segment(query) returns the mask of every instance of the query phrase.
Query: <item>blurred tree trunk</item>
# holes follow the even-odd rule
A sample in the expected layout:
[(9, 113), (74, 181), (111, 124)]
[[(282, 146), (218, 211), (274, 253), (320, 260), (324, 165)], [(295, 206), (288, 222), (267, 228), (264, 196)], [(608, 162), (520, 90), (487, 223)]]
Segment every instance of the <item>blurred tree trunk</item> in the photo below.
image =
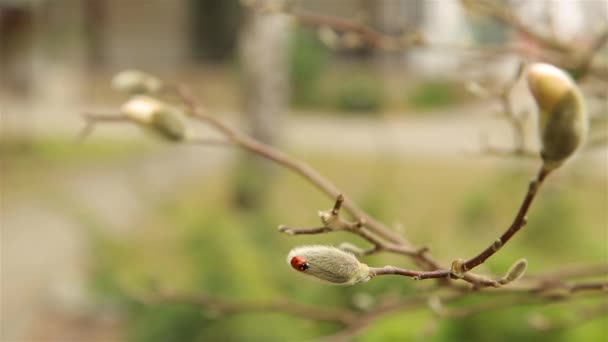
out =
[[(422, 0), (363, 0), (362, 4), (364, 9), (369, 16), (369, 20), (372, 27), (387, 35), (398, 36), (405, 34), (411, 34), (417, 29), (420, 24), (422, 14)], [(377, 49), (373, 51), (373, 63), (377, 73), (383, 84), (385, 91), (389, 93), (389, 99), (390, 97), (401, 98), (401, 93), (390, 94), (390, 92), (396, 89), (403, 89), (403, 79), (407, 66), (407, 56), (410, 49), (404, 49), (397, 51), (388, 51)]]
[(105, 39), (104, 35), (105, 31), (107, 10), (106, 12), (107, 1), (103, 0), (85, 0), (83, 3), (84, 19), (85, 23), (84, 28), (86, 37), (85, 41), (87, 52), (87, 61), (90, 67), (97, 67), (104, 66), (106, 61), (105, 56), (106, 47), (105, 46)]
[(30, 90), (31, 82), (31, 64), (29, 59), (31, 52), (33, 33), (33, 24), (34, 15), (32, 6), (27, 3), (11, 3), (3, 4), (0, 0), (0, 69), (2, 73), (0, 80), (0, 88), (12, 95), (23, 96), (27, 96)]
[[(256, 138), (267, 144), (275, 144), (279, 135), (282, 114), (288, 109), (288, 68), (287, 64), (288, 46), (288, 32), (286, 17), (278, 15), (267, 15), (248, 10), (245, 14), (245, 22), (241, 32), (240, 41), (240, 57), (243, 79), (243, 111), (250, 133)], [(240, 208), (257, 208), (263, 202), (268, 189), (271, 184), (274, 171), (271, 165), (264, 160), (247, 155), (243, 155), (237, 168), (236, 177), (235, 201)]]
[(32, 58), (34, 14), (33, 5), (26, 3), (4, 3), (0, 2), (0, 113), (2, 117), (0, 129), (0, 139), (8, 141), (17, 138), (13, 143), (19, 141), (23, 148), (30, 148), (32, 119), (29, 108), (18, 105), (29, 102), (33, 83)]
[(237, 43), (239, 24), (241, 20), (241, 7), (238, 0), (190, 0), (189, 4), (191, 19), (192, 43), (193, 55), (196, 60), (222, 62), (229, 58), (233, 57)]

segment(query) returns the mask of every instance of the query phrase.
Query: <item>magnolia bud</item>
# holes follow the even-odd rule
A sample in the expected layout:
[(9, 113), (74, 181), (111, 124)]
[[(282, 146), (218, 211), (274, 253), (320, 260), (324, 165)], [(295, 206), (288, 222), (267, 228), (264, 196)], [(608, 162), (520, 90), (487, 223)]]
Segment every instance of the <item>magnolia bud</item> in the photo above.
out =
[(328, 47), (332, 49), (336, 49), (339, 45), (339, 42), (340, 38), (336, 32), (332, 29), (326, 26), (322, 26), (318, 31), (318, 37), (320, 41)]
[(526, 259), (520, 259), (512, 265), (505, 275), (502, 279), (500, 279), (499, 283), (503, 284), (507, 284), (517, 280), (521, 278), (524, 274), (527, 268), (528, 263)]
[(121, 107), (121, 112), (127, 117), (133, 121), (166, 139), (174, 141), (184, 140), (185, 136), (185, 129), (184, 125), (180, 119), (177, 110), (154, 98), (143, 95), (139, 95), (132, 98)]
[(562, 70), (552, 65), (543, 63), (537, 63), (530, 66), (527, 72), (527, 79), (530, 90), (539, 108), (539, 125), (542, 144), (541, 155), (546, 170), (552, 170), (562, 165), (582, 144), (586, 136), (588, 128), (588, 120), (584, 101), (581, 91), (574, 81)]
[(112, 80), (112, 85), (115, 90), (133, 95), (140, 94), (151, 94), (159, 91), (162, 87), (162, 81), (153, 75), (136, 70), (126, 70), (115, 75)]
[(359, 262), (355, 256), (349, 253), (334, 247), (318, 245), (297, 247), (290, 251), (287, 257), (287, 262), (296, 270), (323, 280), (336, 284), (351, 285), (370, 280), (370, 274), (368, 265)]

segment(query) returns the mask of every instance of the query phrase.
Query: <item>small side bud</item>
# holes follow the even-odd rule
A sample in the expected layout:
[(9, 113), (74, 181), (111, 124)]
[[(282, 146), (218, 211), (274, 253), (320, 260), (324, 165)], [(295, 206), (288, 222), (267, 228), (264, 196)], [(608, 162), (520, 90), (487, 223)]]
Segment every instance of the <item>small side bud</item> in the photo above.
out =
[(528, 263), (526, 259), (520, 259), (512, 265), (503, 278), (498, 282), (501, 284), (507, 284), (515, 281), (520, 279), (524, 274), (527, 268)]
[(355, 256), (349, 253), (334, 247), (321, 245), (305, 246), (297, 247), (290, 251), (287, 257), (287, 263), (291, 265), (297, 271), (313, 276), (317, 278), (331, 283), (345, 285), (351, 285), (370, 280), (370, 273), (368, 265), (359, 262)]
[(143, 95), (139, 95), (132, 98), (121, 107), (121, 112), (127, 117), (138, 124), (159, 136), (172, 141), (179, 141), (185, 139), (185, 127), (176, 108), (169, 106), (163, 102), (151, 97)]
[(318, 31), (318, 37), (321, 42), (326, 46), (331, 49), (337, 49), (339, 46), (340, 37), (338, 35), (334, 30), (329, 27), (325, 26), (322, 26)]
[(463, 278), (466, 271), (464, 266), (465, 264), (465, 259), (454, 259), (451, 265), (451, 276), (454, 278), (459, 279)]
[(441, 301), (441, 300), (440, 296), (434, 295), (429, 297), (427, 303), (433, 314), (438, 317), (442, 317), (444, 314), (445, 310)]
[(336, 230), (343, 229), (344, 227), (343, 222), (342, 222), (337, 214), (334, 214), (332, 210), (328, 210), (324, 211), (319, 211), (318, 214), (320, 218), (323, 225), (331, 229)]
[(329, 225), (333, 216), (331, 210), (326, 210), (328, 211), (320, 211), (319, 210), (318, 215), (324, 225)]
[(488, 98), (491, 94), (489, 90), (477, 82), (471, 81), (470, 81), (465, 84), (465, 89), (470, 93), (473, 95), (478, 97), (484, 99)]
[(527, 79), (529, 88), (539, 109), (539, 126), (542, 145), (541, 154), (544, 164), (544, 168), (549, 171), (557, 168), (570, 158), (583, 143), (588, 132), (588, 119), (583, 96), (578, 86), (566, 72), (552, 65), (543, 63), (537, 63), (530, 66), (527, 72)]
[(162, 81), (156, 77), (150, 74), (136, 70), (125, 70), (115, 75), (112, 80), (112, 86), (115, 90), (132, 95), (143, 94), (152, 94), (158, 92), (162, 87)]

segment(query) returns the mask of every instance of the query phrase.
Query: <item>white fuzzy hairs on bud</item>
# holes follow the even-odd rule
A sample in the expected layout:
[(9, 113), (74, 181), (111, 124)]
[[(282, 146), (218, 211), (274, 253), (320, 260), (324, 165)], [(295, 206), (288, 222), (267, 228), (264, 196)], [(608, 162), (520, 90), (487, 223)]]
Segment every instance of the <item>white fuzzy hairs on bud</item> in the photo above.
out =
[(287, 263), (300, 272), (313, 276), (317, 278), (334, 284), (351, 285), (366, 281), (370, 279), (370, 271), (368, 265), (359, 262), (353, 254), (332, 246), (318, 245), (311, 245), (297, 247), (291, 250), (287, 257)]
[(586, 109), (583, 96), (578, 86), (566, 72), (552, 65), (544, 63), (535, 63), (528, 68), (527, 75), (528, 86), (535, 100), (539, 110), (539, 125), (542, 148), (541, 154), (544, 164), (544, 168), (549, 171), (557, 168), (570, 158), (583, 143), (588, 132), (588, 122)]

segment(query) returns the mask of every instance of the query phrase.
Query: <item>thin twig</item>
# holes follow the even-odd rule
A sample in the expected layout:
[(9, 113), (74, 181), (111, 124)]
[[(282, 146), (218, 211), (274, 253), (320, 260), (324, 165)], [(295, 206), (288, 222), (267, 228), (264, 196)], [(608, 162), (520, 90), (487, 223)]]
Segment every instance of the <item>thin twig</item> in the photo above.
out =
[(85, 112), (81, 114), (85, 121), (85, 125), (78, 134), (75, 140), (78, 144), (79, 143), (83, 142), (86, 138), (92, 134), (97, 124), (102, 122), (107, 123), (123, 123), (131, 120), (127, 117), (119, 114), (107, 113), (101, 113)]
[(537, 175), (536, 179), (530, 182), (528, 190), (513, 222), (505, 232), (493, 243), (478, 255), (468, 260), (462, 264), (462, 272), (466, 272), (473, 269), (484, 262), (498, 251), (526, 224), (526, 215), (539, 189), (550, 172), (543, 167), (542, 166)]
[[(331, 230), (343, 229), (359, 235), (374, 244), (374, 248), (365, 252), (369, 254), (379, 250), (386, 246), (384, 242), (367, 233), (364, 227), (377, 236), (390, 242), (387, 246), (387, 250), (412, 257), (415, 262), (429, 272), (430, 277), (423, 277), (419, 279), (436, 278), (446, 278), (446, 276), (438, 277), (432, 271), (436, 271), (443, 275), (451, 272), (452, 277), (460, 278), (478, 287), (497, 286), (496, 281), (483, 276), (470, 273), (464, 274), (487, 259), (497, 251), (496, 243), (476, 257), (463, 264), (462, 274), (455, 274), (453, 269), (449, 271), (444, 268), (427, 253), (425, 248), (416, 248), (404, 239), (368, 215), (340, 192), (337, 187), (323, 177), (308, 165), (290, 157), (284, 153), (268, 145), (262, 143), (245, 134), (231, 128), (215, 118), (205, 113), (204, 109), (198, 106), (189, 90), (182, 86), (178, 91), (192, 116), (215, 127), (237, 146), (275, 162), (299, 174), (328, 195), (337, 199), (331, 212), (336, 217), (335, 225), (331, 226), (324, 222)], [(503, 244), (507, 242), (513, 234), (523, 226), (524, 218), (538, 187), (547, 174), (543, 171), (529, 193), (512, 226), (501, 238)], [(356, 220), (355, 224), (341, 220), (338, 215), (343, 206)], [(328, 230), (316, 228), (308, 234), (324, 232)], [(283, 226), (284, 231), (296, 233), (295, 229)], [(423, 270), (419, 274), (426, 274)]]
[(301, 228), (291, 227), (283, 225), (280, 225), (278, 231), (284, 233), (288, 235), (312, 235), (330, 232), (335, 230), (325, 226), (313, 228)]
[(594, 56), (605, 46), (608, 41), (608, 26), (605, 26), (600, 34), (596, 38), (591, 45), (583, 55), (580, 59), (579, 65), (577, 66), (575, 74), (576, 74), (577, 80), (579, 82), (583, 81), (590, 73)]
[(350, 222), (343, 219), (340, 215), (340, 210), (344, 202), (344, 196), (340, 194), (337, 197), (333, 208), (329, 211), (320, 213), (322, 222), (325, 224), (321, 227), (307, 228), (299, 228), (282, 225), (279, 226), (279, 231), (289, 235), (306, 235), (319, 234), (337, 231), (347, 231), (361, 237), (371, 243), (374, 247), (356, 254), (363, 255), (369, 255), (383, 250), (398, 254), (409, 256), (416, 256), (427, 251), (427, 248), (421, 248), (413, 249), (397, 244), (385, 241), (381, 238), (368, 231), (364, 226), (364, 222), (360, 220), (355, 222)]
[(421, 33), (417, 32), (400, 36), (388, 35), (375, 30), (368, 26), (351, 20), (333, 16), (323, 15), (308, 11), (298, 10), (287, 12), (287, 14), (291, 15), (302, 25), (315, 27), (328, 27), (337, 32), (344, 33), (356, 33), (361, 40), (367, 46), (378, 49), (391, 50), (400, 50), (415, 45), (425, 45), (425, 39)]
[[(338, 33), (346, 33), (356, 35), (361, 44), (376, 49), (396, 51), (404, 49), (413, 45), (417, 45), (421, 46), (425, 44), (425, 39), (421, 32), (408, 33), (401, 35), (391, 35), (383, 33), (369, 26), (357, 21), (345, 18), (329, 15), (321, 14), (316, 12), (292, 8), (294, 6), (286, 6), (274, 8), (271, 10), (265, 6), (264, 2), (253, 1), (247, 5), (261, 12), (279, 13), (287, 15), (296, 20), (300, 25), (315, 28), (329, 28)], [(358, 47), (360, 44), (354, 44)]]
[[(293, 158), (269, 145), (260, 142), (243, 133), (232, 128), (213, 117), (205, 113), (204, 109), (197, 104), (189, 89), (181, 85), (178, 90), (185, 105), (187, 106), (189, 114), (195, 118), (209, 124), (225, 135), (226, 138), (233, 142), (236, 146), (275, 162), (293, 171), (306, 179), (314, 185), (320, 190), (332, 198), (336, 198), (343, 193), (332, 183), (307, 164), (303, 162)], [(392, 242), (401, 244), (407, 247), (412, 245), (403, 238), (367, 214), (346, 196), (344, 196), (344, 202), (342, 205), (350, 214), (358, 220), (364, 222), (364, 226), (380, 236)]]
[(394, 266), (385, 266), (380, 268), (372, 267), (370, 269), (370, 276), (372, 277), (384, 275), (396, 275), (415, 278), (413, 279), (417, 280), (430, 279), (445, 278), (449, 277), (451, 274), (450, 270), (425, 271), (417, 271), (399, 268)]

